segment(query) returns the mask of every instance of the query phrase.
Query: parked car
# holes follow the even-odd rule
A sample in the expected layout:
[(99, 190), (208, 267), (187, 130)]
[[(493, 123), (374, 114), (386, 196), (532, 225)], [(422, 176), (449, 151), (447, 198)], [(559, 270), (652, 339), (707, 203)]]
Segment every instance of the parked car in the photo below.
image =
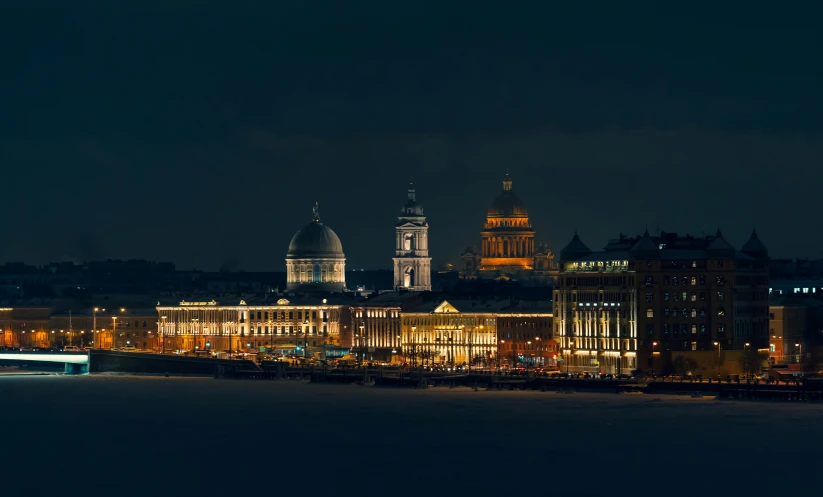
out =
[(128, 345), (127, 346), (121, 347), (120, 350), (123, 351), (135, 351), (137, 350), (134, 346)]
[(79, 347), (75, 346), (64, 346), (63, 348), (63, 352), (77, 352), (81, 351)]

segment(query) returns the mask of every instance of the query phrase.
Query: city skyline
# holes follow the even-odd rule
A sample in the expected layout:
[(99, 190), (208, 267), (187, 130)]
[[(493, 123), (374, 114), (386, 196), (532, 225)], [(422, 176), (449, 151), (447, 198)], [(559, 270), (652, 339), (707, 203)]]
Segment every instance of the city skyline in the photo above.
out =
[(485, 210), (498, 191), (500, 175), (509, 167), (519, 195), (528, 206), (537, 237), (558, 252), (577, 228), (588, 245), (601, 246), (618, 233), (641, 233), (645, 227), (698, 235), (720, 228), (734, 245), (743, 243), (754, 225), (775, 257), (820, 257), (823, 234), (807, 228), (805, 213), (817, 209), (814, 192), (823, 184), (820, 70), (808, 61), (816, 57), (814, 16), (715, 5), (710, 12), (674, 6), (636, 12), (611, 6), (594, 9), (542, 5), (494, 10), (423, 4), (376, 9), (368, 1), (342, 9), (333, 1), (309, 7), (272, 5), (225, 10), (167, 3), (163, 7), (118, 5), (100, 9), (22, 6), (5, 10), (0, 39), (17, 49), (0, 55), (9, 75), (0, 83), (5, 99), (0, 129), (7, 206), (0, 260), (42, 263), (47, 261), (140, 258), (171, 261), (182, 267), (281, 271), (290, 236), (305, 223), (316, 200), (343, 241), (351, 269), (391, 267), (392, 229), (408, 180), (414, 180), (430, 221), (432, 262), (459, 264), (459, 252), (478, 243)]
[[(621, 235), (638, 236), (647, 230), (653, 235), (664, 232), (701, 237), (712, 236), (718, 228), (733, 246), (742, 246), (755, 229), (766, 244), (772, 258), (806, 258), (815, 259), (823, 257), (823, 251), (791, 252), (796, 240), (772, 240), (765, 234), (774, 232), (774, 227), (754, 222), (747, 224), (718, 224), (713, 226), (694, 221), (684, 224), (692, 229), (685, 229), (662, 222), (632, 223), (631, 219), (621, 227), (617, 226), (610, 232), (600, 223), (574, 225), (571, 231), (561, 233), (551, 232), (551, 224), (532, 215), (531, 222), (536, 232), (535, 243), (546, 242), (556, 256), (576, 232), (592, 248), (599, 249)], [(320, 201), (307, 202), (302, 212), (297, 212), (297, 205), (293, 216), (283, 215), (284, 222), (282, 230), (271, 233), (278, 240), (283, 241), (279, 256), (278, 249), (273, 247), (271, 259), (261, 265), (233, 257), (222, 258), (204, 257), (198, 253), (188, 258), (161, 257), (153, 258), (137, 253), (106, 253), (101, 245), (91, 246), (95, 243), (87, 238), (74, 240), (74, 244), (91, 257), (71, 256), (37, 259), (7, 257), (3, 262), (22, 262), (35, 265), (64, 261), (79, 263), (110, 259), (115, 260), (141, 259), (173, 263), (180, 269), (260, 271), (286, 272), (284, 261), (291, 237), (311, 219), (312, 210)], [(365, 253), (374, 253), (377, 246), (381, 252), (376, 259), (346, 248), (364, 232), (340, 232), (336, 225), (351, 226), (344, 222), (347, 210), (327, 205), (323, 211), (323, 220), (339, 234), (349, 261), (370, 261), (369, 263), (351, 264), (347, 270), (391, 270), (393, 253), (392, 222), (368, 230), (374, 242)], [(460, 255), (466, 247), (478, 247), (486, 209), (499, 191), (499, 181), (504, 176), (501, 172), (497, 181), (489, 181), (497, 186), (497, 192), (491, 192), (487, 202), (478, 196), (473, 196), (472, 206), (477, 207), (479, 222), (459, 222), (458, 233), (468, 233), (464, 244), (447, 237), (450, 231), (432, 228), (434, 249), (433, 262), (437, 268), (450, 263), (456, 271), (460, 266)], [(428, 199), (417, 182), (413, 182), (429, 218), (437, 225), (437, 216), (430, 214), (429, 204), (441, 205), (444, 199)], [(396, 221), (407, 183), (400, 183), (395, 209), (383, 209), (386, 219)], [(525, 203), (530, 212), (545, 212), (545, 207), (526, 198)], [(520, 185), (529, 181), (516, 181), (517, 177), (512, 174), (515, 179), (515, 191), (522, 197)], [(452, 242), (452, 247), (443, 247), (437, 234)], [(447, 210), (442, 217), (454, 221), (454, 214)], [(600, 235), (595, 238), (588, 233)], [(534, 184), (529, 189), (534, 191)], [(239, 247), (237, 253), (243, 252)], [(540, 229), (547, 226), (548, 230)]]

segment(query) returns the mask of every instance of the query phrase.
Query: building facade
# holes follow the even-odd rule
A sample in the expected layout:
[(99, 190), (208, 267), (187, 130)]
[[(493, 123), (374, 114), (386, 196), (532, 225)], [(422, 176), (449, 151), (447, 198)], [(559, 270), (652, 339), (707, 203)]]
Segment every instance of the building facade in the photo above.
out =
[(544, 245), (535, 246), (535, 232), (529, 220), (529, 215), (525, 204), (513, 191), (511, 177), (507, 172), (503, 180), (503, 190), (492, 203), (488, 210), (485, 224), (481, 233), (481, 242), (480, 249), (467, 249), (462, 255), (462, 264), (461, 277), (467, 279), (483, 278), (494, 279), (511, 279), (527, 281), (531, 280), (546, 283), (552, 283), (558, 272), (553, 253)]
[(765, 351), (768, 347), (768, 275), (765, 263), (768, 254), (754, 232), (742, 251), (735, 250), (718, 231), (714, 236), (698, 238), (667, 233), (654, 237), (647, 234), (632, 238), (622, 235), (599, 252), (591, 252), (576, 235), (561, 253), (562, 265), (559, 286), (555, 294), (556, 331), (559, 336), (566, 367), (577, 371), (628, 372), (634, 369), (661, 372), (670, 365), (672, 356), (680, 352), (718, 350), (742, 350), (747, 347)]
[(197, 350), (230, 351), (261, 349), (295, 351), (307, 357), (324, 355), (327, 347), (340, 345), (341, 328), (350, 326), (346, 305), (329, 303), (327, 299), (316, 298), (293, 302), (283, 298), (275, 302), (240, 300), (236, 305), (222, 305), (215, 301), (193, 302), (184, 301), (174, 305), (158, 305), (157, 310), (162, 341), (161, 345), (164, 350), (179, 350), (189, 352)]
[(799, 295), (773, 296), (769, 311), (769, 358), (772, 365), (782, 365), (798, 363), (806, 367), (812, 367), (814, 363), (821, 361), (821, 353), (823, 341), (823, 303), (820, 299)]
[(305, 293), (339, 293), (345, 290), (345, 257), (340, 239), (335, 232), (320, 221), (319, 208), (315, 204), (312, 222), (301, 229), (292, 238), (286, 258), (287, 282), (287, 289), (292, 292)]
[(401, 362), (402, 356), (401, 327), (401, 316), (404, 311), (422, 303), (422, 294), (418, 292), (388, 292), (350, 306), (350, 313), (351, 333), (346, 333), (346, 338), (341, 341), (341, 345), (349, 348), (358, 357), (369, 361), (392, 362)]
[(408, 199), (402, 210), (395, 227), (396, 235), (396, 250), (394, 260), (394, 286), (395, 290), (403, 289), (415, 291), (431, 291), (431, 261), (428, 250), (428, 224), (422, 207), (416, 200), (414, 185), (410, 184), (408, 192)]
[(0, 346), (17, 347), (45, 347), (50, 346), (52, 337), (50, 322), (52, 311), (51, 307), (9, 307), (0, 309)]
[(553, 310), (549, 302), (542, 306), (533, 306), (510, 309), (497, 315), (498, 346), (501, 362), (513, 367), (522, 366), (544, 367), (553, 369), (557, 367), (558, 354), (560, 350), (559, 343), (554, 339), (553, 324)]
[(498, 358), (496, 319), (496, 313), (509, 302), (492, 302), (487, 303), (469, 302), (454, 302), (443, 301), (426, 303), (401, 314), (401, 345), (405, 362), (412, 365), (425, 364), (437, 364), (446, 367), (454, 367), (468, 364), (471, 357), (473, 364), (490, 363)]
[[(443, 365), (448, 367), (468, 365), (489, 367), (523, 363), (549, 365), (558, 348), (552, 342), (552, 313), (546, 308), (514, 305), (508, 300), (456, 300), (448, 301), (444, 300), (424, 303), (401, 312), (401, 345), (404, 362), (415, 365), (423, 363)], [(515, 357), (507, 357), (505, 352), (516, 353)]]

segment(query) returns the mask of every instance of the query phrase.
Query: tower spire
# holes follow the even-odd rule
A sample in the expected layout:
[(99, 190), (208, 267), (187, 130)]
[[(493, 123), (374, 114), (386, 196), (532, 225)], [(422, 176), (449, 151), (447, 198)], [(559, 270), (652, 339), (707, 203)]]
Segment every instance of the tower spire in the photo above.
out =
[(312, 210), (313, 212), (313, 221), (316, 222), (320, 222), (319, 213), (319, 202), (316, 202), (315, 205)]
[(413, 181), (409, 181), (408, 197), (410, 201), (415, 201), (415, 190)]
[(503, 180), (503, 190), (506, 191), (511, 191), (512, 187), (512, 180), (507, 167), (506, 172), (506, 173)]

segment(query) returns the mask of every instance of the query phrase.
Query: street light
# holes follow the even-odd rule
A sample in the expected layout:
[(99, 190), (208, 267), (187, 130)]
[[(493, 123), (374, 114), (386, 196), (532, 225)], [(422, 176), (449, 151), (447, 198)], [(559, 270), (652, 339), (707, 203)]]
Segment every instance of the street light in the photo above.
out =
[(365, 353), (364, 350), (365, 336), (364, 331), (365, 327), (362, 321), (359, 327), (360, 333), (358, 336), (358, 341), (359, 357), (360, 367), (362, 367), (363, 361), (363, 357)]
[[(417, 366), (417, 356), (420, 354), (416, 346), (416, 332), (417, 326), (411, 326), (412, 333), (411, 340), (413, 344), (413, 354), (412, 358), (413, 366)], [(421, 359), (421, 367), (422, 365), (422, 357)]]
[[(533, 343), (530, 340), (526, 342), (529, 347), (527, 347), (527, 350), (531, 350), (530, 347), (530, 345)], [(530, 361), (526, 361), (527, 366), (526, 369), (528, 375), (529, 362)]]
[(112, 316), (113, 323), (112, 340), (112, 344), (111, 348), (114, 349), (116, 348), (116, 324), (117, 316)]
[(161, 354), (165, 354), (165, 327), (167, 316), (161, 316), (162, 323), (161, 334)]
[(192, 353), (196, 353), (197, 345), (196, 334), (195, 336), (196, 328), (197, 324), (199, 320), (198, 318), (192, 318), (192, 327), (191, 331), (193, 343), (192, 344)]
[(721, 346), (720, 342), (714, 342), (714, 345), (716, 345), (718, 349), (718, 359), (720, 359), (721, 350)]
[(308, 357), (306, 356), (307, 352), (306, 351), (308, 343), (307, 337), (307, 333), (309, 325), (309, 321), (307, 319), (304, 324), (305, 326), (303, 333), (303, 340), (304, 344), (303, 353), (304, 358)]
[(97, 329), (96, 326), (96, 315), (99, 310), (99, 308), (94, 306), (93, 311), (93, 326), (94, 330), (92, 333), (92, 346), (94, 347), (97, 345), (96, 340), (95, 333)]
[(653, 342), (652, 345), (652, 375), (653, 379), (655, 375), (654, 369), (655, 361), (654, 357), (655, 353), (655, 348), (657, 344), (657, 342)]
[(799, 364), (802, 359), (802, 344), (798, 343), (797, 342), (794, 346), (799, 347), (798, 362)]

